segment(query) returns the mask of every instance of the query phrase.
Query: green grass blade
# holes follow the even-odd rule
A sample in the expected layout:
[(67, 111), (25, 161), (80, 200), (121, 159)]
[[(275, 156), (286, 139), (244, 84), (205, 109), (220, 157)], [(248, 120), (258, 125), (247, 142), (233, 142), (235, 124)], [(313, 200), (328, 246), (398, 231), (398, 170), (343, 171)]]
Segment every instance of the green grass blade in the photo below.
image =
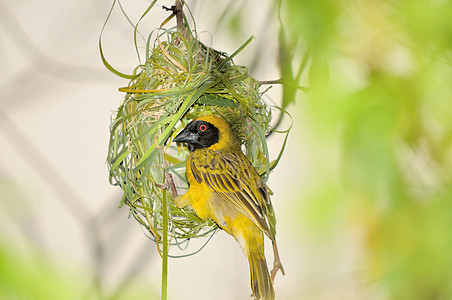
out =
[(116, 3), (116, 0), (114, 0), (106, 19), (102, 27), (101, 32), (99, 36), (99, 42), (98, 40), (100, 55), (101, 55), (101, 59), (105, 67), (114, 74), (123, 78), (130, 79), (134, 79), (138, 76), (136, 75), (128, 75), (118, 71), (111, 66), (106, 59), (103, 52), (102, 45), (102, 37), (104, 30), (113, 10)]
[(162, 196), (163, 204), (162, 202), (163, 212), (163, 222), (162, 227), (163, 235), (163, 239), (162, 244), (163, 242), (162, 253), (163, 251), (162, 260), (162, 271), (161, 294), (161, 300), (167, 300), (167, 288), (168, 266), (168, 217), (167, 194), (167, 190), (163, 189), (162, 191), (163, 197)]
[(186, 98), (182, 105), (178, 111), (174, 116), (174, 118), (159, 138), (157, 139), (156, 144), (152, 145), (141, 158), (138, 162), (136, 166), (133, 171), (136, 172), (144, 166), (149, 160), (153, 159), (158, 152), (159, 151), (158, 147), (163, 147), (163, 145), (169, 137), (173, 130), (176, 124), (194, 103), (202, 94), (206, 89), (212, 85), (211, 81), (206, 81), (201, 87), (192, 94)]
[(111, 167), (110, 172), (112, 172), (116, 170), (121, 163), (130, 153), (128, 148), (125, 148), (114, 158), (111, 160), (114, 162)]
[(244, 49), (254, 38), (254, 36), (251, 36), (243, 45), (236, 50), (233, 54), (229, 56), (224, 60), (222, 62), (218, 67), (218, 70), (220, 70), (227, 65), (228, 62), (232, 61), (232, 59)]

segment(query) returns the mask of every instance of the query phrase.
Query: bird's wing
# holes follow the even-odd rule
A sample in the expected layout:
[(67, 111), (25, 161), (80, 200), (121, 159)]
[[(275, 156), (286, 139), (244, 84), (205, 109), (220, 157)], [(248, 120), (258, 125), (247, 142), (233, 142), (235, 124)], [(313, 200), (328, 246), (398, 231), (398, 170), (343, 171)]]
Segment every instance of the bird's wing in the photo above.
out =
[(220, 153), (213, 151), (200, 151), (199, 153), (193, 152), (190, 161), (190, 168), (193, 175), (198, 183), (204, 182), (224, 200), (230, 202), (232, 206), (251, 220), (273, 240), (275, 233), (275, 219), (273, 210), (267, 190), (264, 183), (251, 163), (243, 154), (230, 151), (225, 151)]

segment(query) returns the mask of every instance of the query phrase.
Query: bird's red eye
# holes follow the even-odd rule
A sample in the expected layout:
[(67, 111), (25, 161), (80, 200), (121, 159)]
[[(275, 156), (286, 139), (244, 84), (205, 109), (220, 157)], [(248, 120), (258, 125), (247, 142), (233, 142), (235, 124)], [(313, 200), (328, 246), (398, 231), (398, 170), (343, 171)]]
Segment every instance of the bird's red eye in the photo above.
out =
[(202, 124), (201, 126), (200, 124), (199, 130), (202, 132), (206, 131), (207, 127), (206, 125)]

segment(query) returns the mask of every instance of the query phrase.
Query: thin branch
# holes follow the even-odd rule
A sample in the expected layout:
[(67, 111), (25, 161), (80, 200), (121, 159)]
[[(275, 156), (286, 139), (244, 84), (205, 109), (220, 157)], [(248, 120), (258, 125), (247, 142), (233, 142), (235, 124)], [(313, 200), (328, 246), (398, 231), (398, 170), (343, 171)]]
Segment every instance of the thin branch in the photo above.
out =
[(182, 0), (176, 0), (173, 12), (176, 16), (177, 27), (179, 31), (183, 32), (182, 31), (185, 27), (184, 25), (183, 10), (184, 1)]

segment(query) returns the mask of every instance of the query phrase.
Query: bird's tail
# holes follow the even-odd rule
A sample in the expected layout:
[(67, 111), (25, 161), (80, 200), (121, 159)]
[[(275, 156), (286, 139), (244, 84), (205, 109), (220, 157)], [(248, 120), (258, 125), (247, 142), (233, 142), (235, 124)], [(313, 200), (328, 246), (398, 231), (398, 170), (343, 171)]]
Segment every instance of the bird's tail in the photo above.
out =
[(271, 300), (275, 300), (275, 294), (271, 278), (270, 277), (266, 262), (265, 257), (258, 252), (251, 252), (248, 257), (250, 269), (250, 275), (251, 287), (254, 299)]

